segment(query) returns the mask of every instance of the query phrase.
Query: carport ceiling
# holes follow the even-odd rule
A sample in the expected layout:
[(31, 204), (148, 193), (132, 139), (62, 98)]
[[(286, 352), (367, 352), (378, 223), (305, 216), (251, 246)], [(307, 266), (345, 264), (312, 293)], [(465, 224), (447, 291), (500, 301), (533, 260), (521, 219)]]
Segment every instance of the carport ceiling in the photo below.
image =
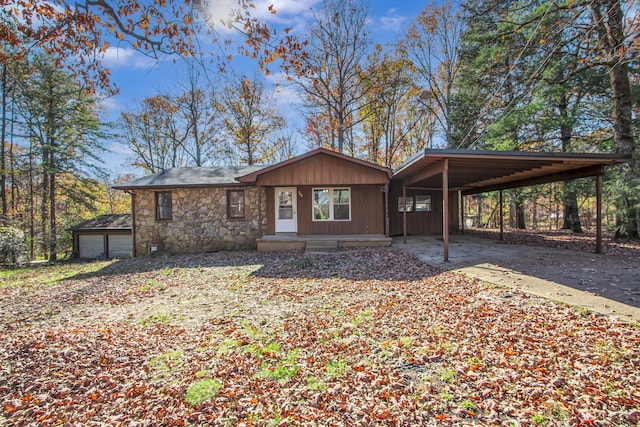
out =
[(410, 159), (394, 171), (393, 181), (399, 182), (402, 186), (430, 189), (442, 189), (444, 164), (448, 163), (448, 185), (450, 190), (461, 191), (466, 195), (566, 180), (602, 174), (604, 166), (624, 163), (630, 160), (631, 156), (607, 154), (577, 153), (562, 153), (548, 152), (542, 153), (510, 151), (457, 150), (445, 149), (426, 149)]

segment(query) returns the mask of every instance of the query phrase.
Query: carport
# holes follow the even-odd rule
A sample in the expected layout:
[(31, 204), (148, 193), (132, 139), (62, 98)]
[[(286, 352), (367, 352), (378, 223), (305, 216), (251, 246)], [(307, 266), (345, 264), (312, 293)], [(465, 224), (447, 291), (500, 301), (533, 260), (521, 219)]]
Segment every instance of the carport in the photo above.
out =
[[(602, 177), (605, 166), (625, 163), (631, 159), (630, 155), (582, 153), (499, 151), (439, 149), (426, 149), (415, 155), (395, 170), (391, 185), (395, 187), (401, 187), (404, 199), (407, 189), (417, 189), (441, 192), (442, 198), (442, 235), (444, 243), (444, 261), (448, 261), (448, 255), (450, 224), (450, 197), (459, 197), (458, 209), (463, 212), (463, 196), (495, 191), (500, 191), (500, 215), (501, 233), (503, 228), (502, 207), (502, 190), (580, 178), (595, 176), (596, 214), (596, 253), (602, 253), (601, 217), (602, 197)], [(407, 216), (405, 208), (403, 215), (403, 235), (406, 243)], [(464, 227), (463, 221), (459, 227)]]

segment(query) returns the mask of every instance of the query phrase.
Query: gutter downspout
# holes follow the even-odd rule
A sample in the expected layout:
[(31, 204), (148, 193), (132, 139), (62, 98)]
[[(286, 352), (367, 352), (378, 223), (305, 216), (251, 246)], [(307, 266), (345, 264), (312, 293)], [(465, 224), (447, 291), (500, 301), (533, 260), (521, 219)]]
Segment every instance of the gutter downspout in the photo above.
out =
[(390, 233), (389, 226), (390, 228), (389, 215), (389, 184), (387, 183), (384, 187), (384, 193), (385, 215), (385, 237), (388, 238), (390, 237)]
[(443, 230), (444, 252), (444, 262), (448, 262), (449, 252), (449, 194), (448, 171), (449, 169), (448, 158), (445, 158), (444, 160), (442, 176), (443, 206)]

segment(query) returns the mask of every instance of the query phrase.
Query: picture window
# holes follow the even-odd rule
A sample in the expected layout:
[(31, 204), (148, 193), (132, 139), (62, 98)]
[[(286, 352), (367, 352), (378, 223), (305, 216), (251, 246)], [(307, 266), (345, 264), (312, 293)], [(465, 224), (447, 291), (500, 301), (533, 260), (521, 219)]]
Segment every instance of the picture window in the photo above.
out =
[(351, 192), (349, 188), (322, 188), (313, 190), (313, 221), (349, 221), (351, 213)]

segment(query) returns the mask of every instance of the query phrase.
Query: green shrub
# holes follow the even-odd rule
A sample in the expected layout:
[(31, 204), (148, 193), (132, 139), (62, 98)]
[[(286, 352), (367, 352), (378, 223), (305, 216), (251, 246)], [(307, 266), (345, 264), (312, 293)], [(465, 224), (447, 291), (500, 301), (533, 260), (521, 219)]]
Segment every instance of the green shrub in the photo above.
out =
[(25, 265), (28, 261), (28, 250), (24, 233), (22, 230), (14, 227), (0, 227), (0, 267), (17, 267)]

